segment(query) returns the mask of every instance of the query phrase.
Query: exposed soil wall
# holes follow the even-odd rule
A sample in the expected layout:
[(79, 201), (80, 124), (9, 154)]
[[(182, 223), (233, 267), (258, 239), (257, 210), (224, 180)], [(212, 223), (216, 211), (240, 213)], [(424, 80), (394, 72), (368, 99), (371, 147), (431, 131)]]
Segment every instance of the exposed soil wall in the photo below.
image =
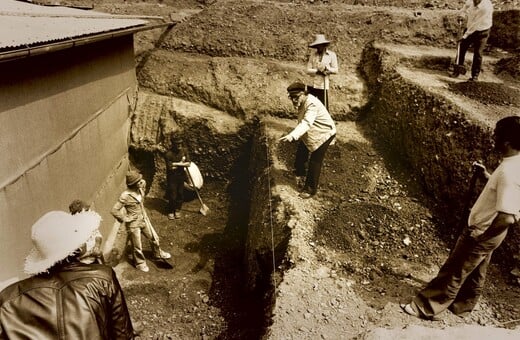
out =
[(520, 9), (514, 9), (516, 10), (500, 11), (494, 12), (493, 20), (493, 24), (488, 41), (489, 44), (505, 49), (512, 50), (518, 50), (520, 47)]
[[(438, 93), (407, 79), (398, 66), (400, 58), (374, 43), (365, 47), (361, 69), (372, 91), (363, 124), (368, 135), (376, 135), (383, 152), (401, 160), (417, 175), (426, 191), (433, 197), (436, 206), (432, 207), (439, 217), (439, 225), (445, 225), (448, 233), (457, 234), (464, 222), (468, 212), (465, 208), (470, 207), (484, 183), (479, 183), (472, 193), (468, 192), (469, 184), (472, 173), (471, 161), (480, 160), (493, 170), (499, 162), (492, 152), (491, 136), (495, 121), (500, 118), (501, 113), (497, 112), (495, 116), (487, 115), (479, 115), (478, 111), (468, 112), (467, 108)], [(516, 243), (513, 238), (508, 238), (509, 247)], [(477, 86), (486, 87), (485, 83)]]
[(264, 124), (262, 123), (256, 133), (251, 150), (249, 167), (250, 179), (250, 211), (245, 256), (246, 260), (248, 285), (249, 289), (272, 290), (271, 280), (277, 280), (274, 272), (273, 263), (281, 263), (286, 254), (288, 242), (290, 237), (290, 229), (287, 225), (289, 218), (288, 214), (278, 196), (272, 196), (272, 187), (275, 183), (275, 178), (271, 172), (272, 155)]

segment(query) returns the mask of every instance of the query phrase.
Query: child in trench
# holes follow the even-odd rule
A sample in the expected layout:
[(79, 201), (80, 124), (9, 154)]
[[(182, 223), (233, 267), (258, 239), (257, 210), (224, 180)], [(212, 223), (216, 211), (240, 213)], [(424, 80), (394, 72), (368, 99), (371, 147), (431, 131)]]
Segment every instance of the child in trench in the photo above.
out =
[(121, 194), (118, 201), (112, 208), (111, 213), (119, 222), (125, 224), (127, 232), (132, 248), (132, 258), (137, 269), (145, 272), (149, 271), (143, 251), (142, 242), (142, 235), (149, 239), (154, 258), (171, 259), (171, 254), (161, 249), (159, 241), (159, 237), (151, 224), (146, 212), (144, 205), (146, 183), (141, 174), (135, 171), (129, 171), (126, 176), (127, 189)]
[(190, 161), (182, 137), (177, 134), (173, 134), (170, 139), (171, 143), (171, 149), (166, 153), (165, 158), (167, 175), (168, 218), (171, 220), (181, 218), (180, 211), (184, 202), (184, 184), (187, 180), (186, 167), (190, 166)]

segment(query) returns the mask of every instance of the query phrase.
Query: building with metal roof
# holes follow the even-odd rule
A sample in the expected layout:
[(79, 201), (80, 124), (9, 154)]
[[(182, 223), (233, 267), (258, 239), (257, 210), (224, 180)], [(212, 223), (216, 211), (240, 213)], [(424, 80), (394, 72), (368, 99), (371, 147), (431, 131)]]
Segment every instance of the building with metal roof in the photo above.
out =
[(105, 239), (105, 249), (109, 248), (119, 226), (108, 212), (125, 186), (124, 179), (129, 166), (128, 155), (128, 142), (130, 121), (136, 98), (137, 85), (134, 50), (134, 32), (157, 27), (140, 18), (116, 16), (92, 11), (53, 6), (41, 6), (13, 0), (0, 0), (0, 119), (0, 214), (2, 221), (0, 225), (0, 288), (8, 283), (25, 277), (23, 270), (24, 259), (31, 247), (31, 227), (36, 220), (49, 210), (68, 210), (69, 202), (78, 198), (85, 200), (103, 217), (101, 231)]

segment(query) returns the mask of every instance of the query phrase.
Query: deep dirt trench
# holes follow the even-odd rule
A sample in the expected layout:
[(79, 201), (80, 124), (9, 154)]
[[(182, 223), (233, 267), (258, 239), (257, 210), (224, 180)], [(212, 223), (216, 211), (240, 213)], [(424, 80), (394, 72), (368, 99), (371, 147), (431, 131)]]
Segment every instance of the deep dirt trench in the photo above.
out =
[(204, 202), (211, 210), (207, 216), (203, 216), (199, 213), (200, 203), (193, 194), (187, 200), (182, 210), (182, 219), (171, 221), (166, 218), (166, 201), (161, 198), (149, 198), (146, 204), (155, 227), (160, 235), (162, 247), (172, 253), (173, 269), (165, 268), (159, 261), (150, 265), (150, 273), (142, 273), (131, 267), (125, 259), (117, 266), (133, 320), (145, 327), (141, 338), (166, 339), (254, 339), (259, 337), (265, 327), (263, 313), (265, 303), (263, 295), (249, 292), (244, 285), (244, 244), (249, 209), (244, 178), (228, 184), (224, 182), (206, 183), (202, 192)]
[[(165, 249), (172, 253), (173, 269), (166, 269), (159, 263), (150, 266), (150, 273), (138, 272), (123, 259), (117, 267), (133, 319), (144, 327), (141, 339), (276, 339), (355, 338), (379, 327), (396, 329), (410, 324), (434, 328), (438, 325), (414, 319), (401, 313), (397, 304), (412, 295), (433, 276), (453, 245), (455, 233), (445, 233), (448, 227), (443, 225), (444, 216), (434, 211), (435, 203), (424, 193), (420, 182), (386, 144), (372, 139), (368, 122), (340, 122), (337, 143), (331, 147), (325, 161), (319, 194), (315, 199), (303, 200), (299, 198), (290, 170), (294, 153), (294, 144), (276, 144), (275, 137), (293, 124), (291, 120), (270, 118), (265, 125), (270, 143), (271, 161), (252, 162), (256, 164), (271, 164), (271, 181), (268, 186), (262, 177), (251, 178), (251, 172), (264, 173), (266, 168), (250, 169), (251, 158), (245, 156), (255, 147), (248, 138), (228, 180), (207, 181), (200, 193), (211, 210), (206, 217), (199, 213), (200, 204), (192, 193), (183, 207), (183, 218), (171, 221), (166, 218), (166, 202), (160, 195), (148, 198), (146, 205)], [(283, 258), (277, 257), (278, 285), (274, 291), (269, 281), (273, 267), (263, 267), (264, 283), (253, 294), (247, 287), (245, 242), (251, 211), (250, 203), (258, 204), (266, 202), (251, 201), (251, 183), (258, 181), (273, 191), (273, 203), (281, 202), (283, 213), (293, 219), (292, 242)], [(496, 262), (490, 267), (489, 284), (476, 311), (464, 320), (445, 313), (442, 326), (479, 325), (490, 327), (514, 327), (519, 314), (520, 291)], [(134, 153), (133, 162), (142, 167), (153, 159), (148, 153)], [(276, 322), (276, 328), (269, 329), (270, 322)]]

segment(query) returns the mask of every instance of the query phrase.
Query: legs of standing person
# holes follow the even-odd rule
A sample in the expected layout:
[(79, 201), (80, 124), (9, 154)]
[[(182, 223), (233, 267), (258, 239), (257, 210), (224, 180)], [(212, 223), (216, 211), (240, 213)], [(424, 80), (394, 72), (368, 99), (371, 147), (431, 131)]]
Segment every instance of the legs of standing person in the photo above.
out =
[(179, 211), (180, 211), (184, 202), (184, 178), (179, 176), (175, 181), (173, 190), (175, 194), (174, 195), (173, 202), (174, 214), (176, 218), (180, 217)]
[(170, 219), (174, 219), (175, 205), (175, 198), (176, 200), (175, 193), (176, 193), (175, 189), (175, 185), (174, 176), (170, 174), (167, 174), (167, 189), (168, 209), (168, 218)]
[(457, 53), (456, 57), (455, 64), (452, 76), (457, 77), (462, 74), (465, 74), (465, 70), (464, 66), (465, 56), (468, 50), (472, 43), (470, 37), (463, 39), (460, 40), (457, 45)]
[(482, 63), (483, 57), (482, 55), (488, 39), (490, 30), (483, 31), (479, 31), (475, 32), (470, 36), (472, 37), (474, 54), (472, 63), (471, 74), (473, 80), (477, 80), (481, 70)]
[(417, 295), (412, 302), (422, 317), (431, 318), (445, 310), (455, 303), (452, 309), (459, 314), (465, 312), (471, 311), (478, 299), (484, 282), (486, 269), (493, 250), (497, 248), (505, 237), (505, 233), (497, 236), (483, 243), (477, 243), (470, 236), (466, 229), (459, 238), (453, 250), (435, 278), (424, 288)]
[(131, 243), (132, 249), (132, 254), (135, 265), (138, 266), (146, 263), (146, 259), (144, 255), (142, 250), (141, 229), (143, 224), (138, 221), (133, 221), (127, 228), (127, 232)]
[(294, 172), (297, 177), (301, 177), (306, 176), (307, 172), (307, 165), (309, 156), (309, 152), (307, 148), (304, 143), (300, 140), (299, 140), (297, 144), (297, 148), (295, 157), (295, 161), (294, 166), (295, 170)]
[(492, 251), (471, 273), (466, 279), (460, 289), (455, 299), (448, 309), (456, 315), (461, 315), (472, 311), (476, 305), (480, 296), (481, 296), (485, 281), (487, 270), (492, 255)]
[(159, 237), (155, 230), (156, 229), (151, 228), (147, 223), (142, 229), (142, 232), (144, 236), (148, 238), (150, 242), (150, 246), (154, 257), (160, 257), (161, 251), (159, 241)]
[(317, 149), (311, 153), (309, 163), (306, 180), (305, 182), (304, 191), (308, 192), (312, 195), (316, 194), (318, 187), (321, 170), (326, 152), (330, 144), (335, 136), (332, 136)]

